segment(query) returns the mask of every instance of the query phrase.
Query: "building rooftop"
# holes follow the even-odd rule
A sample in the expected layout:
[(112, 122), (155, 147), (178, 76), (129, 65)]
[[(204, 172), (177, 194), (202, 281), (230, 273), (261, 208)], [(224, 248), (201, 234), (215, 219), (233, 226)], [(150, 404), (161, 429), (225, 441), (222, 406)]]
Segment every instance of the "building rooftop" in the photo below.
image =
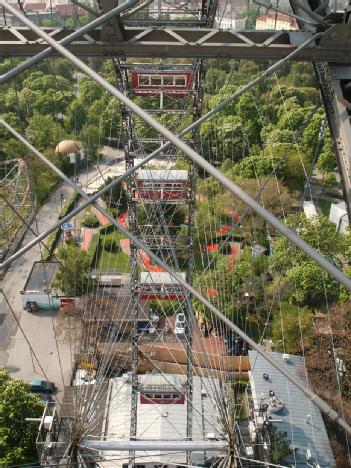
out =
[(148, 180), (160, 181), (176, 180), (174, 181), (183, 180), (188, 180), (188, 171), (184, 170), (170, 170), (166, 169), (160, 170), (149, 170), (139, 170), (136, 175), (137, 180)]
[(274, 12), (270, 11), (263, 15), (259, 16), (256, 20), (256, 22), (265, 22), (273, 20), (277, 22), (283, 22), (288, 24), (292, 27), (297, 28), (298, 26), (296, 20), (290, 16), (286, 14), (278, 12)]
[(29, 275), (26, 283), (24, 287), (24, 291), (33, 291), (45, 293), (51, 290), (51, 286), (59, 267), (58, 262), (35, 262)]
[[(86, 322), (92, 322), (96, 323), (101, 322), (108, 322), (121, 323), (132, 322), (133, 305), (130, 291), (122, 289), (113, 295), (88, 295), (81, 298), (79, 306), (83, 314), (83, 320)], [(149, 302), (138, 300), (138, 320), (149, 320)]]
[[(276, 369), (255, 351), (249, 351), (249, 356), (251, 367), (249, 374), (253, 400), (257, 410), (264, 400), (269, 397), (269, 392), (273, 391), (276, 397), (284, 403), (282, 410), (271, 416), (281, 421), (274, 424), (279, 431), (286, 432), (287, 439), (295, 451), (283, 461), (287, 464), (295, 466), (308, 466), (335, 467), (335, 462), (327, 433), (320, 410), (296, 387), (291, 383)], [(287, 355), (289, 359), (283, 359), (284, 354), (276, 352), (268, 352), (270, 356), (293, 375), (299, 378), (305, 384), (307, 380), (304, 360), (302, 356)], [(312, 459), (307, 460), (306, 454), (309, 449)], [(263, 374), (268, 374), (268, 379), (263, 378)]]
[[(137, 413), (137, 438), (152, 440), (186, 440), (187, 405), (185, 400), (181, 404), (167, 403), (153, 403), (143, 404), (139, 394), (138, 396)], [(206, 440), (209, 434), (219, 436), (219, 428), (216, 420), (217, 414), (214, 393), (219, 392), (219, 385), (217, 379), (200, 378), (194, 375), (193, 380), (193, 440)], [(129, 438), (131, 415), (131, 378), (127, 374), (110, 380), (110, 399), (107, 404), (108, 410), (106, 417), (105, 437), (119, 439)], [(159, 388), (159, 392), (176, 392), (183, 395), (186, 393), (186, 375), (156, 374), (139, 375), (139, 387), (141, 391), (145, 390), (154, 392)], [(155, 462), (165, 464), (170, 463), (174, 465), (186, 462), (186, 452), (165, 452), (156, 451), (154, 452), (136, 452), (135, 463)], [(99, 466), (122, 466), (128, 458), (128, 453), (113, 451), (104, 454), (104, 462), (99, 462)], [(210, 453), (198, 452), (192, 452), (192, 463), (197, 464), (203, 463), (204, 459), (208, 457)], [(107, 462), (110, 457), (112, 462)]]
[[(141, 272), (140, 275), (140, 283), (143, 284), (165, 284), (169, 285), (176, 284), (180, 284), (167, 272)], [(177, 272), (177, 274), (185, 280), (187, 276), (183, 273)]]

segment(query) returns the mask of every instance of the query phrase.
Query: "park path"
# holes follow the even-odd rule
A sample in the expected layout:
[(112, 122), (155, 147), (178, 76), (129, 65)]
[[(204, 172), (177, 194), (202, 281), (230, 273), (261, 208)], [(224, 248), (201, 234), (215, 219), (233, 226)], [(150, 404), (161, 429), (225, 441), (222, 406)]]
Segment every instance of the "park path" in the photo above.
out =
[[(40, 246), (36, 245), (12, 263), (0, 285), (14, 313), (12, 313), (2, 294), (0, 294), (0, 366), (6, 367), (12, 376), (29, 381), (36, 378), (47, 378), (56, 384), (61, 395), (64, 386), (70, 384), (73, 360), (72, 350), (69, 343), (59, 339), (55, 314), (50, 311), (40, 311), (35, 314), (23, 310), (21, 299), (19, 292), (24, 286), (33, 264), (41, 258)], [(62, 183), (52, 193), (38, 212), (36, 218), (31, 226), (34, 231), (41, 233), (51, 226), (58, 218), (62, 203), (69, 198), (74, 190), (66, 183)], [(80, 183), (83, 188), (101, 169), (107, 166), (106, 162), (101, 162), (98, 167), (92, 166), (85, 173), (80, 175)], [(45, 374), (44, 375), (30, 350), (17, 321), (23, 330)], [(25, 245), (35, 237), (28, 230), (21, 245)]]

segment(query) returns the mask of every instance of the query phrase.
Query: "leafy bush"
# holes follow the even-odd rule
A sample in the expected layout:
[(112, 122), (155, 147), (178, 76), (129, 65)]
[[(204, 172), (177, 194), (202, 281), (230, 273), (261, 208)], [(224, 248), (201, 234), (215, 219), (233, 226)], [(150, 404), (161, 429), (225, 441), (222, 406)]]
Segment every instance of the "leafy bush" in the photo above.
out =
[(66, 216), (66, 215), (72, 211), (76, 203), (80, 198), (81, 196), (79, 193), (75, 192), (74, 192), (67, 201), (65, 205), (59, 215), (59, 219), (61, 219)]
[[(119, 216), (127, 210), (127, 205), (128, 201), (127, 197), (127, 193), (123, 186), (122, 182), (120, 182), (102, 196), (108, 207), (115, 207)], [(114, 180), (110, 177), (108, 177), (104, 185), (105, 186), (111, 183)]]
[(85, 216), (82, 222), (82, 225), (85, 227), (90, 228), (94, 228), (98, 226), (99, 225), (99, 221), (96, 215), (93, 213), (89, 211), (88, 211)]
[[(61, 228), (58, 228), (50, 234), (47, 238), (45, 243), (47, 248), (44, 248), (43, 251), (42, 260), (46, 261), (50, 259), (54, 252), (56, 245), (61, 233)], [(74, 207), (76, 202), (79, 200), (81, 195), (75, 191), (67, 201), (65, 205), (59, 215), (59, 219), (61, 219), (71, 212)]]
[(111, 223), (100, 228), (100, 233), (102, 236), (109, 233), (114, 232), (116, 229), (115, 225)]
[(325, 185), (329, 187), (333, 187), (336, 186), (337, 182), (335, 174), (332, 172), (330, 172), (326, 174), (324, 180)]
[(114, 252), (120, 249), (119, 248), (119, 247), (115, 240), (113, 239), (106, 238), (103, 242), (103, 247), (106, 251), (110, 252)]
[(58, 228), (52, 232), (47, 238), (46, 243), (45, 241), (46, 247), (47, 248), (43, 248), (42, 260), (45, 261), (49, 260), (52, 256), (54, 251), (61, 232), (61, 228)]
[(92, 267), (94, 267), (95, 259), (96, 261), (96, 256), (99, 244), (100, 237), (98, 232), (97, 234), (94, 234), (91, 240), (87, 253), (89, 257), (89, 265)]

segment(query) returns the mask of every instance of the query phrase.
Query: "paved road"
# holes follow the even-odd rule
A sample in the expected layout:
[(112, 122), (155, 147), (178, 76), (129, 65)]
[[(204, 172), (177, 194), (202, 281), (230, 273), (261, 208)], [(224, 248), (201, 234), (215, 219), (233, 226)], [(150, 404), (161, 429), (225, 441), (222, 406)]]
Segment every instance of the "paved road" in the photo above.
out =
[[(36, 378), (46, 378), (56, 383), (60, 394), (64, 385), (70, 385), (71, 372), (73, 359), (69, 343), (62, 341), (59, 336), (59, 331), (56, 326), (56, 314), (49, 311), (41, 311), (35, 314), (29, 313), (23, 309), (19, 292), (23, 287), (34, 262), (40, 259), (40, 247), (36, 246), (13, 262), (0, 286), (3, 290), (10, 304), (40, 363), (42, 371), (29, 349), (28, 345), (10, 309), (7, 305), (2, 294), (0, 294), (0, 366), (4, 366), (10, 371), (11, 375), (29, 381)], [(32, 222), (32, 230), (42, 232), (58, 219), (58, 215), (61, 208), (61, 198), (67, 199), (74, 190), (65, 183), (56, 189), (38, 213), (36, 222)], [(107, 162), (102, 162), (98, 168), (94, 166), (80, 176), (80, 182), (83, 186), (100, 171), (107, 167)], [(28, 230), (22, 245), (27, 244), (34, 236)]]

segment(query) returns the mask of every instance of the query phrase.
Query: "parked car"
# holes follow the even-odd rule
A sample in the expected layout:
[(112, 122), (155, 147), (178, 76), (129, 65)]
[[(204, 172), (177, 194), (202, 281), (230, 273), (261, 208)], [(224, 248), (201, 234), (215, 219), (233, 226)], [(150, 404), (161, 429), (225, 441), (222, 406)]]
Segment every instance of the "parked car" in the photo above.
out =
[(30, 393), (45, 394), (51, 394), (55, 392), (55, 384), (51, 382), (43, 380), (32, 380), (30, 384), (30, 390), (29, 388)]
[(151, 325), (149, 320), (139, 320), (137, 323), (137, 332), (140, 333), (147, 332), (150, 328)]
[(183, 313), (181, 313), (177, 315), (175, 325), (174, 333), (178, 335), (183, 335), (185, 332), (185, 314)]

